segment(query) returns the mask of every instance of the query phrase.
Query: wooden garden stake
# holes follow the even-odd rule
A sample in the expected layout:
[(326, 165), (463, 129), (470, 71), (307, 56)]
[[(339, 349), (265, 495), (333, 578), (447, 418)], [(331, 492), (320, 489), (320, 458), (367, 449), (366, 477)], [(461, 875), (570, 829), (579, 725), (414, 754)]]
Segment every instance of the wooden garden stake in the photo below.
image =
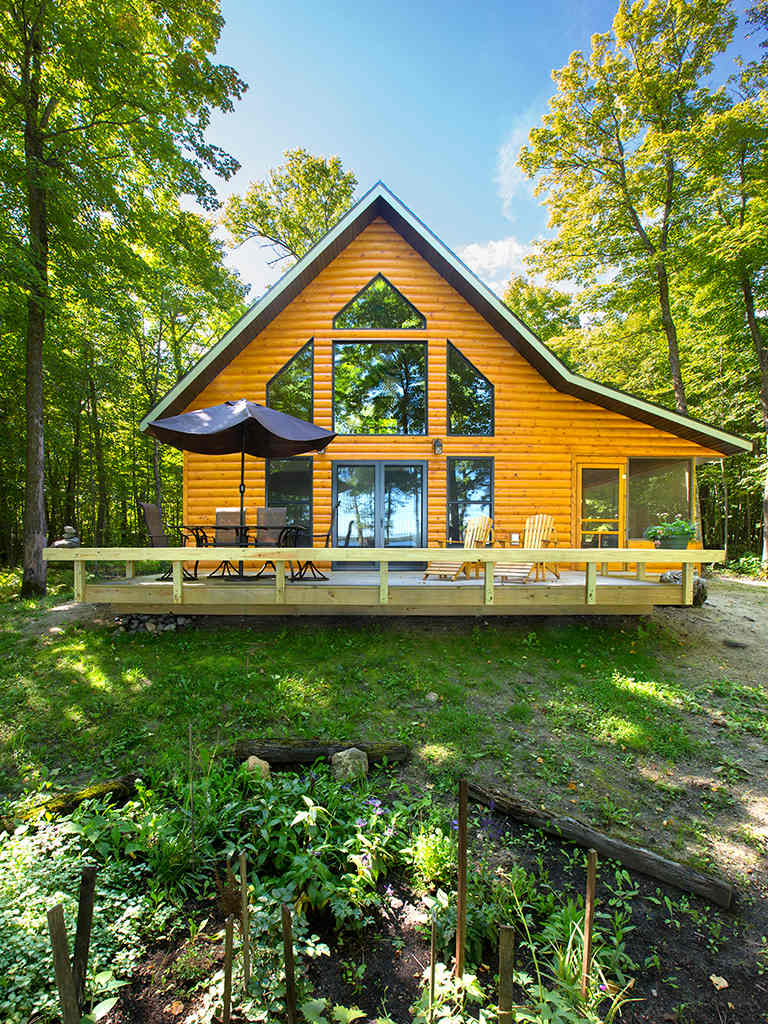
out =
[(287, 1024), (296, 1024), (296, 1007), (297, 997), (295, 981), (294, 955), (291, 912), (287, 904), (282, 904), (282, 927), (284, 951), (286, 990), (286, 1014)]
[(80, 1024), (81, 1016), (77, 996), (75, 982), (70, 966), (67, 936), (62, 905), (58, 904), (49, 910), (47, 914), (49, 930), (53, 951), (56, 982), (62, 1009), (62, 1024)]
[(230, 1024), (231, 1006), (232, 978), (233, 954), (233, 916), (229, 915), (226, 920), (225, 925), (225, 947), (224, 970), (223, 1011), (222, 1018), (222, 1024)]
[(596, 886), (597, 852), (591, 848), (588, 852), (587, 865), (587, 881), (584, 930), (584, 945), (581, 984), (581, 993), (582, 999), (586, 999), (592, 949), (593, 928)]
[(458, 869), (457, 902), (456, 968), (456, 978), (460, 978), (464, 975), (466, 936), (467, 882), (467, 804), (468, 794), (466, 778), (459, 781), (458, 836)]
[(515, 929), (510, 926), (501, 926), (499, 932), (499, 994), (498, 1003), (500, 1024), (512, 1024), (515, 1018), (513, 1009), (514, 1003), (513, 985), (515, 950)]
[(249, 918), (248, 893), (246, 854), (242, 851), (239, 858), (240, 866), (241, 896), (241, 925), (243, 940), (243, 986), (247, 990), (250, 978), (250, 953), (249, 942), (250, 938), (249, 931), (250, 927)]
[(430, 962), (429, 987), (429, 1003), (428, 1018), (429, 1024), (432, 1024), (434, 1009), (435, 985), (436, 960), (437, 948), (437, 927), (435, 914), (433, 912), (431, 923)]
[(194, 858), (195, 855), (195, 835), (194, 812), (193, 772), (193, 745), (192, 724), (190, 723), (188, 727), (189, 768), (189, 807), (191, 830), (192, 850)]
[(84, 999), (85, 981), (89, 954), (95, 895), (95, 888), (97, 869), (95, 865), (87, 865), (82, 869), (72, 971), (77, 1000), (80, 1008), (84, 1007)]

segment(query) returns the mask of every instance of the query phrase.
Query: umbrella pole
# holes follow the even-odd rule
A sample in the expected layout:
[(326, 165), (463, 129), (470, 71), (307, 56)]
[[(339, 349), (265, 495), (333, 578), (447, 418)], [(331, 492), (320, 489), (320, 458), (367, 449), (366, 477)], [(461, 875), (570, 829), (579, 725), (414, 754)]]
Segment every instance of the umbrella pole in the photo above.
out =
[[(240, 489), (240, 521), (239, 544), (241, 547), (246, 540), (245, 533), (245, 511), (244, 507), (245, 485), (244, 479), (245, 467), (244, 459), (245, 455), (245, 432), (244, 428), (242, 432), (241, 449), (241, 466)], [(244, 575), (244, 564), (242, 560), (239, 563), (239, 573), (241, 577)]]

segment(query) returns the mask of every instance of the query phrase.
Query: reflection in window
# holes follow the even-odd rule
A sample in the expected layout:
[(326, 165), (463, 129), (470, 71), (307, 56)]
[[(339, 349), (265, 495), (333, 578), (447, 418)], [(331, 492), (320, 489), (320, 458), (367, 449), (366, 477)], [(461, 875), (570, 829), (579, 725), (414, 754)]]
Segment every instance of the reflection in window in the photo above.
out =
[(409, 547), (419, 546), (422, 542), (423, 502), (423, 466), (411, 464), (390, 464), (383, 467), (383, 542), (384, 546)]
[(340, 343), (334, 342), (334, 431), (343, 434), (392, 434), (409, 435), (426, 433), (426, 345), (421, 342)]
[(375, 466), (368, 464), (336, 465), (337, 533), (337, 543), (342, 546), (357, 547), (375, 547), (375, 511), (376, 501)]
[(447, 458), (447, 539), (449, 543), (461, 544), (463, 538), (467, 520), (471, 515), (484, 514), (492, 518), (493, 512), (493, 460), (489, 458)]
[(464, 356), (452, 344), (448, 342), (447, 380), (448, 433), (454, 435), (492, 435), (494, 430), (494, 395), (492, 383)]
[(691, 520), (691, 461), (682, 459), (656, 459), (630, 458), (629, 463), (628, 487), (629, 521), (629, 535), (633, 538), (641, 538), (648, 527), (680, 518), (686, 520)]
[(311, 422), (313, 411), (313, 343), (310, 339), (271, 379), (267, 385), (266, 405), (274, 409)]
[(380, 273), (346, 305), (333, 319), (333, 329), (426, 329), (426, 318)]
[(581, 473), (581, 525), (582, 531), (581, 546), (587, 548), (619, 548), (620, 527), (619, 500), (619, 468), (611, 468), (583, 467)]
[(287, 523), (306, 525), (310, 537), (312, 532), (312, 505), (313, 461), (312, 457), (295, 457), (284, 459), (272, 459), (268, 460), (267, 481), (267, 506), (272, 507), (285, 507), (287, 511)]

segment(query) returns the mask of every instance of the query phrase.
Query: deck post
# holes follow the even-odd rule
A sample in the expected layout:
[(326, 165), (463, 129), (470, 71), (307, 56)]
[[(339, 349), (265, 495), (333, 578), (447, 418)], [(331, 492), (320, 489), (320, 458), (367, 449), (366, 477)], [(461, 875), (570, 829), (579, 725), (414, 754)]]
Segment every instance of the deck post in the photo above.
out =
[(483, 563), (484, 577), (484, 604), (489, 605), (494, 603), (494, 572), (495, 562), (486, 562)]
[(183, 563), (179, 561), (172, 562), (173, 578), (173, 604), (179, 604), (183, 603)]
[(76, 603), (81, 603), (85, 601), (86, 583), (86, 565), (85, 561), (74, 559), (74, 599)]
[(603, 577), (608, 575), (608, 563), (606, 562), (602, 562), (601, 564), (601, 568), (600, 573)]
[(285, 603), (285, 570), (286, 568), (285, 561), (280, 560), (275, 562), (275, 603)]
[(596, 588), (597, 566), (596, 562), (587, 562), (585, 570), (585, 603), (593, 606), (596, 602)]
[(685, 561), (682, 565), (682, 596), (684, 605), (689, 606), (693, 604), (693, 563)]
[(646, 575), (647, 563), (638, 561), (636, 564), (636, 578), (639, 580), (646, 580)]
[(389, 598), (388, 562), (382, 560), (379, 564), (379, 604), (389, 604)]
[(127, 560), (125, 563), (125, 579), (133, 579), (135, 575), (135, 562), (132, 560)]

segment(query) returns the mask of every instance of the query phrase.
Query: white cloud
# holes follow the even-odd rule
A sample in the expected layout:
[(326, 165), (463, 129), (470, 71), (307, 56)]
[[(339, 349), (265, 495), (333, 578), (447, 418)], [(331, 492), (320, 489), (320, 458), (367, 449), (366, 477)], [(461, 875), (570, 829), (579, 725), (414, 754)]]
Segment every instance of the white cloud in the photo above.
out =
[(512, 273), (526, 273), (524, 258), (530, 251), (530, 245), (521, 243), (513, 235), (506, 238), (479, 243), (472, 243), (459, 250), (459, 256), (488, 286), (501, 295)]
[(521, 147), (527, 143), (530, 130), (541, 122), (542, 110), (540, 105), (532, 105), (525, 111), (515, 116), (506, 139), (499, 148), (497, 159), (497, 168), (496, 181), (500, 198), (502, 199), (504, 215), (510, 220), (515, 220), (514, 204), (516, 200), (522, 199), (528, 202), (532, 199), (535, 183), (525, 175), (516, 164)]

